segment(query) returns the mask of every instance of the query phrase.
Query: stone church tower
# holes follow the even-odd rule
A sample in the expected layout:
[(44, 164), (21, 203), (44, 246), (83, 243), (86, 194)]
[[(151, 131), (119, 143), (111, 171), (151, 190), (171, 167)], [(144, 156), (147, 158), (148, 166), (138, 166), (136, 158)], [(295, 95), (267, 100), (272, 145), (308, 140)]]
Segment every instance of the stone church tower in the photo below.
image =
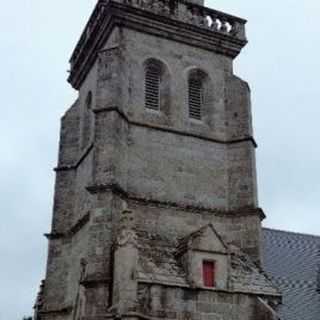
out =
[(72, 55), (69, 82), (79, 93), (78, 99), (62, 118), (59, 156), (56, 177), (52, 230), (48, 235), (49, 245), (46, 278), (42, 284), (35, 308), (36, 320), (96, 320), (120, 318), (134, 320), (168, 319), (195, 320), (254, 320), (277, 319), (275, 310), (281, 296), (260, 267), (260, 245), (261, 223), (264, 215), (257, 202), (255, 155), (256, 144), (252, 134), (250, 91), (247, 84), (233, 74), (233, 61), (246, 43), (245, 20), (205, 7), (201, 0), (99, 0)]

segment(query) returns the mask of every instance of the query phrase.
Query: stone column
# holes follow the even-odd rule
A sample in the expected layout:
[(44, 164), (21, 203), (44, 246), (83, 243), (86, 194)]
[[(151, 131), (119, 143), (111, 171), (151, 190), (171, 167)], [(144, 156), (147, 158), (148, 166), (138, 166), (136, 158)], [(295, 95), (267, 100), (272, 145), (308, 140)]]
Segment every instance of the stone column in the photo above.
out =
[(126, 209), (121, 214), (120, 225), (116, 239), (114, 255), (113, 289), (113, 305), (111, 309), (118, 314), (122, 315), (128, 312), (136, 310), (137, 302), (137, 285), (136, 276), (138, 261), (138, 252), (137, 237), (133, 227), (134, 223), (134, 220), (132, 211)]

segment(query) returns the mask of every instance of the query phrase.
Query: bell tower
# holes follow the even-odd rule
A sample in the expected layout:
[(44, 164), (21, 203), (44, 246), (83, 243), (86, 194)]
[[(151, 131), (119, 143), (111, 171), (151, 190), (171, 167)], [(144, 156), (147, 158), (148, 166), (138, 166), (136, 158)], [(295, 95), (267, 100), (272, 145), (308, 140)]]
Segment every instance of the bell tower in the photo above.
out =
[(137, 319), (240, 319), (277, 319), (274, 308), (280, 300), (280, 294), (260, 268), (260, 244), (261, 224), (264, 214), (258, 205), (255, 160), (256, 144), (252, 133), (250, 94), (248, 84), (233, 74), (233, 62), (247, 42), (245, 32), (246, 20), (202, 6), (202, 0), (99, 0), (70, 59), (71, 69), (68, 81), (79, 93), (78, 98), (62, 118), (59, 155), (56, 177), (52, 230), (48, 235), (49, 247), (46, 278), (42, 284), (35, 308), (36, 320), (96, 320), (120, 318)]

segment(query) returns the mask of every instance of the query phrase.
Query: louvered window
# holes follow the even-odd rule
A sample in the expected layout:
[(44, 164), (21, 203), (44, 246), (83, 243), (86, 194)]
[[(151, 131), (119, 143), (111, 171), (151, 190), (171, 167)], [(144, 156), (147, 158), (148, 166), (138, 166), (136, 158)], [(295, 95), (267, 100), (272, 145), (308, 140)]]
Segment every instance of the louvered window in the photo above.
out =
[(146, 67), (145, 78), (145, 107), (149, 109), (156, 110), (156, 111), (160, 110), (160, 95), (161, 73), (161, 66), (155, 63), (151, 63)]
[(201, 111), (202, 113), (203, 97), (203, 82), (201, 78), (197, 77), (190, 77), (189, 82), (188, 94), (189, 100), (189, 117), (194, 119), (201, 120), (202, 116)]

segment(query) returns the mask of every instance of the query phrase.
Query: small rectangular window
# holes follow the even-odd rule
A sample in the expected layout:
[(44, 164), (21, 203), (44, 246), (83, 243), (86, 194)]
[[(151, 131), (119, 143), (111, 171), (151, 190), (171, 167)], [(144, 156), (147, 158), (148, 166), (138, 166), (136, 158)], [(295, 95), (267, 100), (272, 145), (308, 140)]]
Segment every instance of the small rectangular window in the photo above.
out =
[(215, 287), (215, 262), (213, 261), (203, 261), (203, 283), (205, 287)]

